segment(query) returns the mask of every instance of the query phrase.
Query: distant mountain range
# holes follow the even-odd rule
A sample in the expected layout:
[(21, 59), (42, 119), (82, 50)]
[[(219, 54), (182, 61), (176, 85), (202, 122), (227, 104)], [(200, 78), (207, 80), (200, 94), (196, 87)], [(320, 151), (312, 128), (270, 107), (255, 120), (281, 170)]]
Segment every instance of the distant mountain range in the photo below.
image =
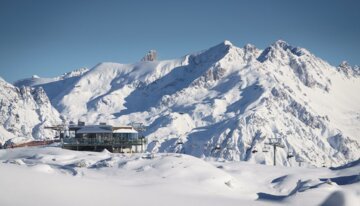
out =
[[(303, 48), (295, 47), (279, 39), (263, 51), (249, 44), (240, 49), (227, 40), (209, 49), (172, 60), (158, 61), (144, 61), (132, 64), (101, 63), (90, 69), (81, 69), (53, 78), (42, 78), (35, 76), (31, 78), (17, 81), (14, 86), (0, 79), (0, 113), (0, 141), (19, 136), (38, 138), (53, 137), (53, 133), (44, 130), (44, 126), (65, 122), (81, 120), (90, 123), (106, 122), (110, 124), (128, 124), (132, 122), (140, 122), (147, 125), (148, 151), (159, 152), (183, 152), (198, 157), (206, 158), (211, 157), (237, 161), (242, 160), (272, 165), (273, 154), (265, 144), (271, 138), (281, 138), (285, 148), (279, 148), (277, 153), (278, 165), (296, 165), (295, 159), (299, 159), (317, 166), (337, 166), (360, 158), (360, 70), (358, 66), (352, 67), (345, 62), (337, 67), (332, 66)], [(289, 151), (296, 157), (287, 159)]]

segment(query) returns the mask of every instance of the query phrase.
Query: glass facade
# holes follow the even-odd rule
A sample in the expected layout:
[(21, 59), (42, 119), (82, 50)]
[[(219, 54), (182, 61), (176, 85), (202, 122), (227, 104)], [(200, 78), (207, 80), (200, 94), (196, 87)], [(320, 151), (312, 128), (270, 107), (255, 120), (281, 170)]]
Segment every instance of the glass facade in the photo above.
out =
[(113, 136), (115, 140), (137, 140), (138, 138), (138, 133), (113, 133)]

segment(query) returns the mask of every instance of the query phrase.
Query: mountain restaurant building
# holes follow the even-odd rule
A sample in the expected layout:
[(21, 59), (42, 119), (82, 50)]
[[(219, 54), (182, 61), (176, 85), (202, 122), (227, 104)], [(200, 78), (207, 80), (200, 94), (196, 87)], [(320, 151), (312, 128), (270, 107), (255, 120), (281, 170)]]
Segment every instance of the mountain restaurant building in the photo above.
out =
[(62, 146), (62, 148), (81, 151), (101, 151), (105, 149), (111, 152), (125, 153), (140, 152), (144, 152), (145, 140), (144, 136), (139, 136), (139, 132), (131, 126), (122, 126), (116, 127), (109, 125), (104, 124), (96, 125), (86, 125), (83, 123), (76, 124), (78, 125), (71, 124), (68, 126), (68, 130), (64, 132), (64, 135), (60, 135)]

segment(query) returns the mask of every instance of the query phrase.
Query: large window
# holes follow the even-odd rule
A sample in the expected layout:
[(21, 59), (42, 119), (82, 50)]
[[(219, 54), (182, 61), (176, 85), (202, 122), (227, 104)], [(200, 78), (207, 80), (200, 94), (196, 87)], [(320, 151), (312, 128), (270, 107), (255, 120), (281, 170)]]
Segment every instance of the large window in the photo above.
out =
[(114, 133), (113, 136), (115, 139), (127, 141), (125, 140), (137, 140), (138, 138), (138, 134), (136, 133)]

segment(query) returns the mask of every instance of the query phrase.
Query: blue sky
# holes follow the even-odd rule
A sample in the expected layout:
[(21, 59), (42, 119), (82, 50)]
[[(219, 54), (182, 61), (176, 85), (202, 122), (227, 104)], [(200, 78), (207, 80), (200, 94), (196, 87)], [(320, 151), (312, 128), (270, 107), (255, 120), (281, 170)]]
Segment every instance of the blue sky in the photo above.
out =
[(300, 1), (278, 0), (183, 0), (179, 1), (161, 0), (144, 1), (132, 0), (125, 1), (97, 0), (64, 0), (60, 1), (50, 0), (0, 0), (0, 76), (10, 82), (36, 74), (43, 77), (52, 77), (82, 67), (91, 68), (100, 62), (107, 61), (126, 63), (137, 62), (149, 49), (156, 49), (160, 59), (178, 58), (188, 53), (208, 48), (227, 39), (237, 46), (241, 47), (247, 43), (251, 43), (263, 49), (278, 39), (282, 39), (295, 46), (305, 47), (318, 56), (326, 60), (333, 65), (337, 65), (343, 60), (347, 60), (351, 65), (360, 64), (360, 1), (340, 0), (336, 1), (324, 0), (304, 0)]

